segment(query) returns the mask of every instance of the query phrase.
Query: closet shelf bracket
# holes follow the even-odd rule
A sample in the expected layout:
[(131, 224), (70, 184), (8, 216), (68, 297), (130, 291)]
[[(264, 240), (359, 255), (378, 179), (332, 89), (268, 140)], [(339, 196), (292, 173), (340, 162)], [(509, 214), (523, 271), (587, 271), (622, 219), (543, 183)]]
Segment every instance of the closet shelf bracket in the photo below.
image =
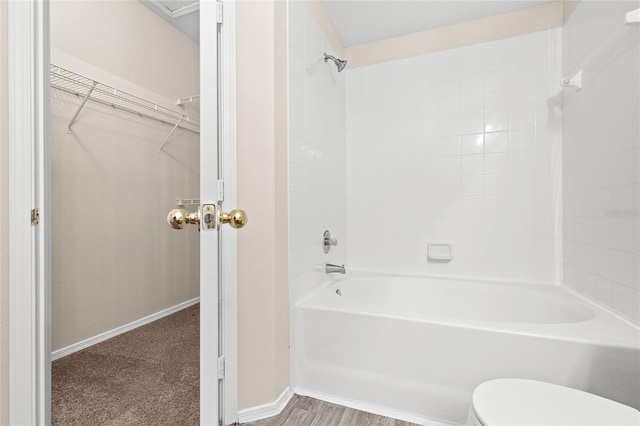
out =
[(181, 208), (184, 208), (185, 206), (198, 205), (200, 204), (200, 199), (198, 198), (176, 198), (176, 205)]
[(162, 152), (165, 146), (169, 141), (171, 137), (182, 122), (186, 117), (187, 116), (182, 116), (179, 120), (174, 126), (164, 140), (161, 145), (158, 151), (158, 152)]
[(67, 126), (67, 133), (71, 134), (72, 132), (71, 128), (78, 116), (80, 112), (93, 92), (96, 87), (97, 83), (95, 80), (92, 85), (89, 89), (87, 93), (78, 107), (75, 113), (71, 119)]
[(200, 102), (200, 96), (198, 95), (192, 95), (194, 96), (181, 97), (176, 100), (176, 104), (179, 105), (191, 104)]

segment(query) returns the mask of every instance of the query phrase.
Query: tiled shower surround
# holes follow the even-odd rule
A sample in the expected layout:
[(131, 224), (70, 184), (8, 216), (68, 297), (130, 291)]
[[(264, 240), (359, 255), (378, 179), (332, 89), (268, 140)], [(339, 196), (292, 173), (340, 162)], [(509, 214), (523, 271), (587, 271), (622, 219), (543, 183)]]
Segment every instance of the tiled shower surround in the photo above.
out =
[[(640, 6), (637, 2), (582, 2), (564, 26), (563, 68), (568, 74), (579, 68), (585, 68), (587, 79), (581, 92), (565, 89), (563, 99), (563, 160), (564, 239), (563, 243), (564, 283), (637, 322), (640, 317), (640, 184), (639, 176), (640, 160), (640, 44), (640, 26), (623, 26), (621, 20), (626, 11)], [(613, 37), (605, 48), (596, 50), (591, 61), (583, 63), (596, 46), (602, 46), (608, 37)]]
[[(288, 7), (289, 19), (289, 221), (289, 274), (291, 301), (297, 301), (319, 288), (325, 279), (322, 267), (326, 262), (346, 264), (346, 240), (345, 127), (345, 72), (338, 73), (333, 63), (325, 64), (323, 60), (323, 51), (333, 55), (331, 47), (318, 27), (304, 2), (290, 2)], [(339, 243), (328, 254), (324, 254), (321, 243), (324, 230), (329, 230)]]
[[(561, 30), (550, 30), (507, 39), (349, 70), (347, 76), (347, 199), (348, 263), (351, 267), (400, 273), (461, 276), (549, 282), (559, 282), (561, 137), (559, 56)], [(453, 243), (453, 260), (447, 262), (427, 260), (427, 245), (430, 241)]]
[[(640, 88), (639, 27), (629, 28), (613, 57), (595, 58), (606, 66), (577, 93), (561, 86), (560, 81), (617, 27), (630, 2), (581, 2), (564, 27), (505, 39), (342, 71), (322, 61), (322, 52), (334, 53), (303, 2), (292, 2), (289, 11), (289, 78), (290, 286), (294, 303), (319, 288), (325, 277), (321, 267), (325, 262), (346, 263), (347, 270), (361, 269), (402, 274), (453, 276), (565, 284), (637, 323), (640, 315), (639, 202), (640, 133), (638, 127)], [(427, 245), (431, 242), (453, 243), (454, 259), (448, 262), (428, 260)], [(340, 242), (326, 256), (320, 244), (323, 229), (330, 229)]]

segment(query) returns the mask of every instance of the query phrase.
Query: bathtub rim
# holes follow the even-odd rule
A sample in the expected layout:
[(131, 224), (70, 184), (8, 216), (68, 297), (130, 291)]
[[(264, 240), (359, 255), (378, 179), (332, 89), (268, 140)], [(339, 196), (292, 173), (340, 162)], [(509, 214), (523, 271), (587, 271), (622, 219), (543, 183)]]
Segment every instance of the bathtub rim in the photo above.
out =
[(408, 273), (403, 273), (394, 271), (357, 268), (347, 268), (347, 273), (344, 275), (336, 275), (326, 274), (325, 279), (319, 287), (298, 301), (293, 300), (292, 308), (297, 308), (310, 298), (317, 294), (332, 283), (343, 281), (350, 278), (350, 273), (359, 277), (367, 276), (386, 277), (412, 278), (423, 279), (435, 279), (449, 281), (470, 281), (482, 283), (519, 286), (519, 285), (542, 286), (547, 286), (560, 288), (588, 305), (598, 310), (603, 311), (630, 326), (640, 332), (640, 322), (636, 322), (628, 317), (613, 310), (609, 307), (599, 302), (580, 292), (572, 287), (562, 283), (543, 281), (540, 282), (528, 280), (490, 277), (475, 277), (460, 275), (443, 275)]
[[(571, 328), (587, 327), (594, 322), (611, 327), (622, 326), (621, 333), (629, 333), (623, 329), (628, 326), (634, 331), (636, 336), (640, 333), (640, 326), (593, 302), (587, 297), (564, 285), (552, 283), (540, 283), (520, 280), (484, 279), (456, 276), (447, 276), (389, 273), (384, 271), (376, 271), (352, 268), (344, 276), (328, 275), (326, 280), (314, 291), (297, 302), (292, 307), (295, 311), (302, 309), (321, 310), (359, 315), (365, 315), (384, 318), (393, 318), (405, 321), (413, 321), (451, 327), (466, 328), (482, 331), (495, 332), (587, 344), (602, 345), (623, 349), (640, 350), (640, 340), (622, 337), (614, 339), (588, 337), (577, 337), (571, 335)], [(359, 312), (329, 307), (305, 306), (308, 301), (330, 287), (351, 279), (368, 277), (385, 278), (433, 279), (448, 281), (463, 281), (499, 285), (518, 288), (518, 286), (545, 287), (556, 288), (583, 303), (596, 314), (592, 318), (572, 323), (515, 323), (475, 320), (459, 320), (431, 318), (417, 318), (383, 314)]]
[(303, 297), (298, 301), (294, 301), (293, 307), (298, 307), (310, 298), (317, 294), (329, 285), (338, 282), (347, 280), (351, 278), (373, 277), (371, 276), (380, 277), (411, 278), (422, 279), (434, 279), (446, 281), (469, 281), (492, 284), (515, 285), (547, 286), (552, 287), (562, 287), (560, 284), (548, 282), (538, 282), (527, 280), (496, 278), (474, 277), (458, 275), (440, 275), (428, 274), (406, 273), (384, 270), (377, 270), (357, 268), (347, 268), (346, 274), (325, 274), (323, 268), (318, 268), (318, 271), (325, 275), (325, 280), (313, 291)]

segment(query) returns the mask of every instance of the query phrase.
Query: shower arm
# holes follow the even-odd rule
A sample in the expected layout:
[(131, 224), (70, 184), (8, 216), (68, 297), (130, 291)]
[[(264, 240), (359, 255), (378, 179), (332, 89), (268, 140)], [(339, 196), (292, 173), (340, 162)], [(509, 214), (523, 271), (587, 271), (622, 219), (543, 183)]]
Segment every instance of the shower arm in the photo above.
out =
[(346, 66), (348, 61), (339, 59), (332, 55), (330, 55), (325, 52), (324, 55), (324, 62), (327, 63), (329, 59), (330, 60), (334, 61), (333, 62), (336, 66), (338, 70), (338, 72), (341, 72)]

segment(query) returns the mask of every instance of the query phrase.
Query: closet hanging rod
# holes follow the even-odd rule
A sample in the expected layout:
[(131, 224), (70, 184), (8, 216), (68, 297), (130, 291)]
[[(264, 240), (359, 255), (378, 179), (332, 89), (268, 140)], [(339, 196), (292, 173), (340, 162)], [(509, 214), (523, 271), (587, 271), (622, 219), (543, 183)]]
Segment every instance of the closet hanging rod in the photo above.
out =
[(68, 126), (69, 133), (73, 124), (84, 104), (88, 100), (117, 109), (173, 126), (171, 134), (165, 139), (164, 144), (178, 127), (199, 134), (199, 120), (182, 112), (175, 111), (171, 109), (91, 79), (58, 66), (51, 64), (50, 69), (52, 87), (84, 98)]

